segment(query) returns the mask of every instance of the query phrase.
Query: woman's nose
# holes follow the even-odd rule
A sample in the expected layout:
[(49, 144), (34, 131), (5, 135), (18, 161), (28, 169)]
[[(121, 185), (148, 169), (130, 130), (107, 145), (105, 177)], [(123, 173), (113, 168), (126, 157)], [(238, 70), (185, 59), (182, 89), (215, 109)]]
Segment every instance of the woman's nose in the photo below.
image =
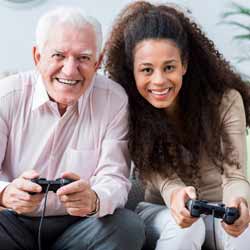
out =
[(160, 71), (155, 71), (153, 75), (152, 76), (152, 82), (155, 84), (163, 84), (165, 81), (164, 73)]

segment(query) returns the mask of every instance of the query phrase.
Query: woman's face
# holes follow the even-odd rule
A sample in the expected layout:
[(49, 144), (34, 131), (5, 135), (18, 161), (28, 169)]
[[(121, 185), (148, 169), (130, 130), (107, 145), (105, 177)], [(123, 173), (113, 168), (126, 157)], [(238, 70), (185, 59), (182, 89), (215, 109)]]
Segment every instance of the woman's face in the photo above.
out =
[(187, 66), (182, 63), (180, 52), (173, 41), (165, 39), (148, 39), (140, 42), (135, 46), (134, 53), (134, 63), (133, 68), (136, 85), (139, 92), (150, 104), (157, 108), (165, 109), (167, 113), (175, 110), (177, 103), (177, 97), (182, 85), (183, 76), (186, 72)]

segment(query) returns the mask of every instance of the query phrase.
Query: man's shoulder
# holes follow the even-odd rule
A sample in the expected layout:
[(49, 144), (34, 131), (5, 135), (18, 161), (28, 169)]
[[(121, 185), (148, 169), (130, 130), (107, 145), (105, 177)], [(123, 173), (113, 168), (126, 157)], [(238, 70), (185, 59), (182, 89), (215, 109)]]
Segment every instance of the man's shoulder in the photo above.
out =
[(26, 87), (31, 86), (34, 84), (35, 80), (37, 77), (37, 73), (34, 71), (25, 71), (27, 72), (22, 72), (11, 75), (1, 79), (0, 82), (0, 86), (1, 90), (0, 93), (0, 97), (2, 97), (19, 92), (23, 91)]
[(94, 86), (94, 88), (98, 90), (98, 89), (106, 92), (110, 92), (114, 95), (118, 96), (120, 98), (127, 100), (127, 96), (125, 91), (121, 85), (114, 81), (110, 79), (105, 76), (100, 74), (96, 74)]

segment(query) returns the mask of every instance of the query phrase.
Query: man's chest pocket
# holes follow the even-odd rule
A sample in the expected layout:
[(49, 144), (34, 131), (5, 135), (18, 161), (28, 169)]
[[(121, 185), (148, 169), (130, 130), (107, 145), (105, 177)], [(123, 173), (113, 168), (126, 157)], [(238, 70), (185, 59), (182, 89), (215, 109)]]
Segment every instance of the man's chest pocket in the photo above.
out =
[(83, 150), (67, 149), (66, 153), (65, 170), (68, 171), (78, 174), (81, 178), (82, 179), (88, 180), (93, 174), (95, 169), (96, 169), (98, 160), (98, 155), (97, 150)]

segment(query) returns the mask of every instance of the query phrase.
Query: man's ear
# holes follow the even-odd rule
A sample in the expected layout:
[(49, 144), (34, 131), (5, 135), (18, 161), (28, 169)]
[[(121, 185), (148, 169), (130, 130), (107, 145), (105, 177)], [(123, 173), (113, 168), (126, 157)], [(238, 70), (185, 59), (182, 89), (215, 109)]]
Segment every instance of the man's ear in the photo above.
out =
[(99, 57), (95, 65), (95, 71), (97, 71), (100, 67), (104, 56), (104, 52), (102, 52)]
[(35, 46), (34, 45), (32, 49), (33, 59), (36, 66), (37, 66), (38, 62), (39, 63), (41, 55), (37, 47)]

